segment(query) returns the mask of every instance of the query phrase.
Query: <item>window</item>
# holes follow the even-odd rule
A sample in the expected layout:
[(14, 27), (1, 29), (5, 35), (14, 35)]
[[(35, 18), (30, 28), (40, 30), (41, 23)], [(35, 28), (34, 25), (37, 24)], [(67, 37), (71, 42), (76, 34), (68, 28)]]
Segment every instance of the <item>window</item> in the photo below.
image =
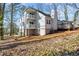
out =
[(51, 21), (49, 19), (49, 24), (51, 24)]
[(30, 22), (30, 24), (34, 24), (34, 22)]
[(33, 15), (35, 14), (31, 13), (29, 14)]
[(49, 20), (47, 20), (47, 24), (51, 24), (51, 21)]

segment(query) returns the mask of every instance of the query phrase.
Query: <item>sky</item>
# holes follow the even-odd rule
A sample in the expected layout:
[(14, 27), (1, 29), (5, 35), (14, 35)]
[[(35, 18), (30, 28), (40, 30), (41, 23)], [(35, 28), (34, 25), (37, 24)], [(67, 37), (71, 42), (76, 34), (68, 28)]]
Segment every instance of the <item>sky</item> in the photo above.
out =
[[(45, 13), (49, 14), (50, 13), (50, 9), (54, 10), (53, 9), (53, 6), (50, 7), (51, 3), (20, 3), (25, 6), (26, 6), (26, 8), (32, 7), (37, 9), (40, 8), (40, 10), (44, 12)], [(58, 20), (65, 20), (64, 13), (64, 9), (63, 4), (65, 3), (60, 3), (58, 4), (57, 5), (58, 16)], [(74, 16), (74, 12), (75, 13), (77, 9), (71, 6), (67, 6), (68, 19), (70, 21), (72, 21)], [(17, 15), (16, 18), (20, 19), (22, 18)], [(15, 20), (15, 21), (18, 25), (19, 23), (18, 24), (19, 20)], [(79, 4), (76, 5), (79, 6)], [(7, 16), (8, 16), (8, 15), (7, 14)], [(78, 19), (78, 18), (77, 17), (77, 19)], [(6, 24), (6, 21), (5, 22)]]
[[(44, 4), (40, 3), (41, 4), (35, 3), (29, 3), (25, 4), (22, 5), (25, 5), (27, 7), (32, 7), (37, 8), (41, 6), (41, 10), (46, 13), (49, 13), (50, 12), (49, 7), (51, 3), (42, 3)], [(64, 11), (63, 4), (60, 3), (57, 7), (58, 9), (58, 14), (59, 20), (65, 20), (64, 17)], [(75, 9), (75, 8), (71, 6), (67, 6), (68, 11), (67, 9), (68, 15), (69, 20), (73, 20), (74, 13), (75, 13), (77, 9)], [(53, 8), (53, 7), (52, 6), (52, 8)]]

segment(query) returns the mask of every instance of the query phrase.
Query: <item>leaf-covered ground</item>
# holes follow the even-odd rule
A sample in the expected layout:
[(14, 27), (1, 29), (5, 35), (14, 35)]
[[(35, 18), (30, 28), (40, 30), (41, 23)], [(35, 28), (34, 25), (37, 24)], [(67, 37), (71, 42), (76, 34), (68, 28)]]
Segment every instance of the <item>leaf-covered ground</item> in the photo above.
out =
[(57, 38), (52, 38), (48, 40), (35, 41), (33, 42), (25, 43), (22, 45), (18, 45), (15, 47), (7, 49), (1, 49), (0, 51), (0, 55), (13, 56), (42, 56), (40, 55), (45, 56), (52, 56), (57, 55), (55, 56), (66, 55), (64, 56), (69, 55), (77, 55), (75, 56), (79, 55), (79, 34), (75, 34), (77, 35), (73, 34), (68, 36), (61, 38), (63, 37)]

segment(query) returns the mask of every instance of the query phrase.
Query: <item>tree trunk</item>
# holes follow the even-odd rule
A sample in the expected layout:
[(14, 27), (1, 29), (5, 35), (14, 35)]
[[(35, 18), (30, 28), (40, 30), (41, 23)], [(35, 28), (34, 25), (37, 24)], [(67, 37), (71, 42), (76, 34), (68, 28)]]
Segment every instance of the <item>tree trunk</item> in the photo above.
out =
[(54, 17), (57, 21), (58, 19), (58, 15), (57, 11), (57, 7), (54, 3)]
[(68, 19), (67, 8), (66, 3), (64, 6), (64, 10), (65, 20), (68, 21)]
[(22, 37), (22, 17), (21, 19), (21, 33), (20, 31)]
[[(68, 16), (67, 9), (67, 5), (65, 3), (64, 8), (64, 12), (65, 20), (68, 21)], [(70, 27), (69, 26), (68, 31), (70, 31)]]
[(3, 34), (4, 36), (3, 31), (3, 24), (4, 14), (5, 6), (5, 2), (2, 6), (2, 8), (0, 3), (0, 39), (3, 40), (4, 39)]
[(58, 26), (57, 20), (58, 22), (58, 17), (57, 6), (56, 4), (53, 4), (54, 8), (54, 23), (55, 27), (54, 25), (54, 30), (57, 30)]
[(25, 36), (25, 23), (23, 22), (24, 31), (23, 35)]
[(13, 24), (13, 3), (11, 3), (11, 18), (10, 29), (10, 35), (11, 37), (14, 33)]
[[(79, 10), (77, 10), (74, 15), (73, 24), (73, 25), (77, 24), (74, 22), (78, 19), (76, 19), (78, 15)], [(75, 29), (75, 27), (72, 28)]]

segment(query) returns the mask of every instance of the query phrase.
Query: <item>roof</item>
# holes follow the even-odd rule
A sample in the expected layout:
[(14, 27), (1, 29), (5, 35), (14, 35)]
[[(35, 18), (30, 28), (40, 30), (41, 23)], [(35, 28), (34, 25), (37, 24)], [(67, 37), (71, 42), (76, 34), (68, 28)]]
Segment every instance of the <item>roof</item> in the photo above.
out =
[(33, 8), (27, 8), (25, 11), (29, 9), (32, 9), (41, 13), (46, 16), (52, 17), (49, 15), (51, 14), (47, 14), (37, 9)]

